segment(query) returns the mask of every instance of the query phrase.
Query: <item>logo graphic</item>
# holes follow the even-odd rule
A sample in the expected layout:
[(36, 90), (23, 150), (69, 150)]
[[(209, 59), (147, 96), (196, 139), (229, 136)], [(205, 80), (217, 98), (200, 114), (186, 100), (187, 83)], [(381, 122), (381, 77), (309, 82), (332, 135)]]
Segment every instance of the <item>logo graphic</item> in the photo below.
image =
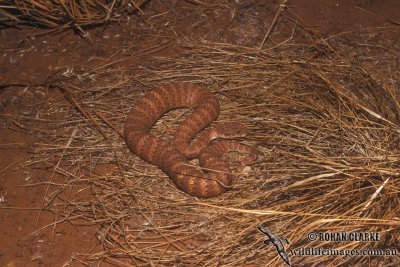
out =
[(284, 262), (288, 264), (288, 266), (291, 266), (290, 258), (289, 257), (284, 246), (284, 243), (289, 244), (291, 243), (286, 239), (282, 239), (277, 236), (273, 233), (267, 229), (262, 227), (257, 227), (259, 231), (266, 235), (269, 238), (263, 242), (267, 245), (270, 243), (272, 243), (275, 247), (278, 253)]

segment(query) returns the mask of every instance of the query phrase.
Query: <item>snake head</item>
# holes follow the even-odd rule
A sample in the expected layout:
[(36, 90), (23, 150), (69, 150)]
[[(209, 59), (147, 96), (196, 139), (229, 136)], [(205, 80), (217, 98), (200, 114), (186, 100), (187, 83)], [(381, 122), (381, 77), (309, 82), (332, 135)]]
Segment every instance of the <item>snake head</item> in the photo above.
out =
[(216, 125), (216, 127), (217, 133), (215, 137), (216, 138), (232, 138), (243, 137), (247, 135), (247, 129), (244, 124), (236, 122), (221, 122)]

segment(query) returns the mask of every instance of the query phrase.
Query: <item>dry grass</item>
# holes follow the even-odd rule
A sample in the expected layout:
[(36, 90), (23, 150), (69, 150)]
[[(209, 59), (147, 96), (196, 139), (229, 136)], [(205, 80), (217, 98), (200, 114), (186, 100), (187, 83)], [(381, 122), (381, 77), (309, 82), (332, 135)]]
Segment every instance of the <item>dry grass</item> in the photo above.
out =
[[(65, 177), (65, 182), (49, 190), (44, 206), (74, 224), (96, 224), (98, 228), (98, 240), (105, 251), (81, 256), (80, 261), (101, 260), (124, 266), (135, 264), (142, 266), (212, 266), (275, 265), (283, 263), (273, 248), (263, 245), (264, 238), (255, 227), (262, 225), (291, 241), (289, 249), (308, 247), (340, 249), (380, 249), (396, 247), (398, 243), (399, 212), (400, 150), (399, 95), (394, 89), (380, 86), (363, 71), (341, 59), (327, 47), (323, 47), (325, 58), (315, 59), (313, 47), (285, 43), (273, 49), (262, 50), (224, 44), (199, 44), (182, 47), (183, 53), (177, 58), (157, 58), (157, 64), (141, 66), (132, 71), (111, 65), (80, 72), (69, 71), (56, 78), (52, 85), (61, 88), (72, 104), (66, 106), (64, 102), (50, 104), (48, 113), (40, 116), (48, 131), (41, 131), (36, 118), (16, 118), (20, 125), (24, 125), (43, 140), (54, 140), (36, 145), (33, 158), (28, 164), (50, 169)], [(218, 120), (235, 120), (247, 123), (251, 131), (250, 135), (242, 141), (256, 147), (263, 152), (263, 156), (253, 164), (249, 175), (239, 177), (234, 184), (234, 189), (216, 198), (206, 200), (196, 199), (178, 191), (165, 174), (133, 155), (128, 149), (118, 132), (122, 130), (125, 116), (134, 101), (145, 91), (164, 83), (178, 80), (201, 84), (210, 88), (220, 97), (223, 112)], [(336, 266), (340, 264), (393, 264), (399, 261), (398, 257), (359, 257), (331, 256), (309, 257), (292, 256), (292, 262), (297, 265), (315, 265)], [(337, 243), (307, 240), (307, 232), (380, 232), (381, 242), (359, 242)], [(175, 117), (183, 114), (178, 111), (163, 118), (156, 131), (171, 136), (178, 122)]]
[(30, 0), (4, 0), (0, 2), (0, 15), (2, 15), (14, 24), (29, 23), (27, 24), (38, 25), (51, 28), (56, 28), (70, 26), (77, 28), (84, 26), (100, 24), (106, 22), (119, 20), (122, 16), (137, 10), (141, 11), (140, 6), (144, 4), (147, 0), (124, 0), (120, 1), (114, 0), (110, 1), (104, 0), (99, 1), (87, 0), (82, 1), (70, 0), (48, 0), (44, 1)]
[[(103, 251), (79, 255), (75, 260), (83, 262), (106, 261), (121, 266), (276, 266), (283, 263), (273, 247), (263, 245), (264, 236), (255, 227), (262, 225), (278, 235), (291, 241), (288, 249), (307, 247), (352, 250), (396, 248), (399, 244), (400, 120), (400, 97), (393, 87), (380, 85), (363, 70), (343, 59), (328, 46), (311, 46), (295, 44), (289, 41), (265, 50), (234, 45), (201, 43), (181, 45), (181, 55), (171, 58), (157, 58), (151, 63), (139, 66), (127, 66), (115, 61), (90, 70), (75, 71), (70, 69), (52, 78), (48, 86), (61, 88), (69, 102), (45, 101), (42, 106), (35, 106), (36, 115), (32, 117), (15, 116), (15, 124), (42, 140), (33, 147), (31, 160), (23, 164), (51, 171), (43, 204), (44, 208), (58, 215), (59, 220), (79, 225), (95, 224), (98, 228), (97, 237)], [(178, 190), (164, 173), (131, 154), (121, 137), (125, 116), (135, 101), (144, 92), (166, 82), (189, 81), (212, 89), (220, 99), (222, 112), (218, 120), (233, 120), (247, 123), (251, 133), (242, 142), (258, 148), (263, 154), (252, 166), (248, 175), (239, 175), (232, 190), (216, 198), (206, 200), (193, 198)], [(393, 257), (291, 256), (292, 263), (297, 266), (379, 265), (395, 266), (400, 260), (398, 255)], [(382, 239), (378, 242), (328, 242), (307, 240), (308, 232), (379, 232)], [(167, 115), (156, 125), (155, 133), (171, 137), (184, 113), (180, 110)], [(237, 155), (229, 155), (228, 160), (237, 160)], [(269, 39), (269, 30), (263, 40)], [(60, 182), (58, 176), (66, 179)]]

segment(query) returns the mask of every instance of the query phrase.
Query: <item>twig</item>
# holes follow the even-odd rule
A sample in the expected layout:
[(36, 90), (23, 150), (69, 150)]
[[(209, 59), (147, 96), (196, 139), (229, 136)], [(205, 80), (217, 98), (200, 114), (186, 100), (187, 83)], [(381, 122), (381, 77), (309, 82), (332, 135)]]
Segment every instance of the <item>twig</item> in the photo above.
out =
[(264, 45), (271, 33), (275, 26), (277, 22), (277, 20), (282, 11), (287, 7), (287, 4), (288, 0), (283, 0), (279, 6), (279, 8), (275, 15), (275, 16), (270, 26), (270, 27), (265, 36), (259, 47), (259, 49), (262, 49)]

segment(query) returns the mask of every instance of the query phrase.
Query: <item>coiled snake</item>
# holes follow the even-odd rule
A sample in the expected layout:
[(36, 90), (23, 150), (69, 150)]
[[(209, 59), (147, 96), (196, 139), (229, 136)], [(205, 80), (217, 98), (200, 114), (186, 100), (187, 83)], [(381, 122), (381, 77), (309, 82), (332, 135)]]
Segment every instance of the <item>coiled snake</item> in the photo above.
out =
[[(233, 122), (216, 123), (201, 133), (196, 141), (191, 144), (192, 139), (202, 130), (211, 124), (218, 116), (220, 112), (220, 107), (217, 98), (207, 89), (195, 86), (189, 83), (176, 83), (162, 86), (149, 92), (137, 101), (127, 115), (124, 130), (125, 140), (132, 152), (149, 163), (157, 166), (168, 175), (179, 189), (193, 196), (206, 198), (218, 196), (230, 188), (235, 175), (231, 172), (228, 166), (221, 158), (226, 152), (233, 151), (245, 152), (249, 155), (243, 159), (235, 171), (240, 172), (246, 165), (258, 157), (259, 151), (246, 145), (230, 140), (217, 140), (211, 143), (212, 139), (240, 137), (246, 135), (246, 129), (242, 124)], [(195, 110), (183, 122), (176, 131), (173, 142), (165, 140), (150, 133), (150, 130), (156, 121), (164, 114), (173, 109), (193, 107)], [(199, 156), (199, 164), (206, 170), (203, 172), (198, 170), (193, 166), (189, 166), (189, 160)]]

